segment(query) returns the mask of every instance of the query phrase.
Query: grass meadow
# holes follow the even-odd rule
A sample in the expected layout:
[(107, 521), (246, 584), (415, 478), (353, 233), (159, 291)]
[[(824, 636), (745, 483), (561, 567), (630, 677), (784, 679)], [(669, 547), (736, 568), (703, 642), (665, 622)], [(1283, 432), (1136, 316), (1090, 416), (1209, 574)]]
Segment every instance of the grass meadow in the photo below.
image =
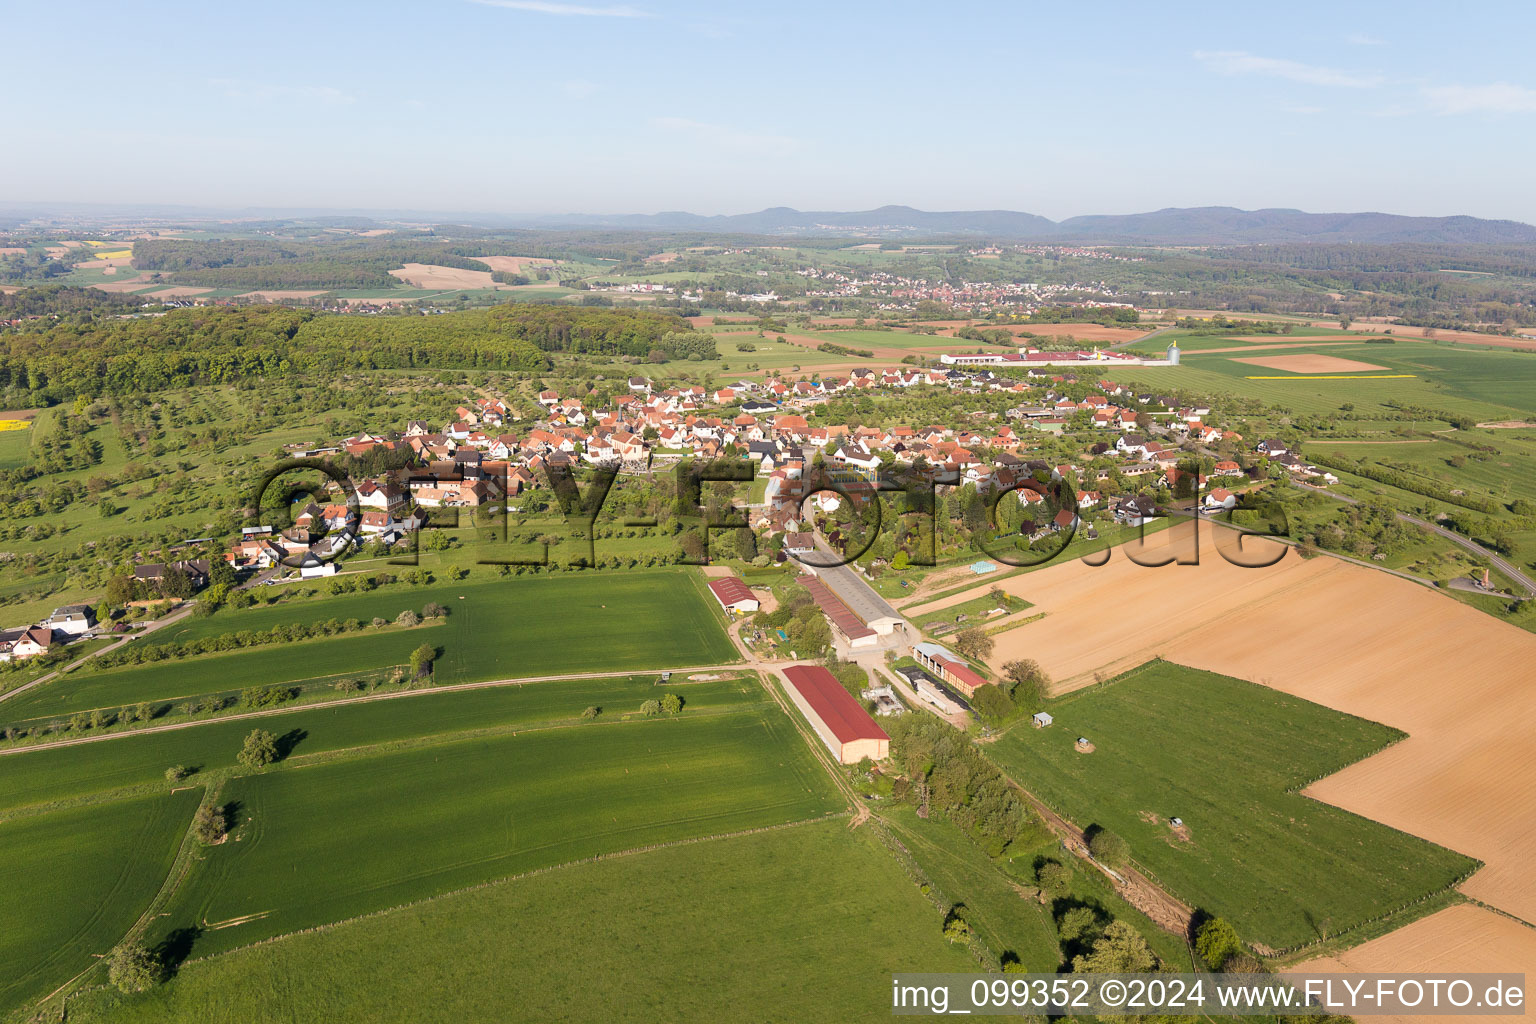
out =
[(528, 871), (625, 849), (806, 819), (838, 810), (842, 803), (782, 712), (764, 707), (760, 712), (661, 720), (470, 739), (234, 779), (220, 795), (238, 805), (236, 840), (202, 852), (162, 922), (165, 928), (203, 927), (193, 953), (205, 954)]
[[(1107, 369), (1105, 376), (1154, 388), (1178, 388), (1192, 393), (1249, 397), (1302, 414), (1334, 414), (1346, 403), (1354, 405), (1356, 415), (1366, 414), (1390, 400), (1485, 420), (1495, 420), (1536, 413), (1536, 390), (1528, 385), (1536, 366), (1536, 355), (1507, 350), (1481, 350), (1458, 346), (1399, 341), (1394, 344), (1368, 344), (1266, 349), (1256, 342), (1255, 351), (1202, 354), (1201, 348), (1237, 348), (1246, 344), (1237, 340), (1200, 338), (1201, 346), (1187, 353), (1179, 367), (1130, 367)], [(1328, 355), (1386, 367), (1380, 371), (1359, 371), (1350, 379), (1315, 379), (1315, 375), (1295, 374), (1296, 379), (1285, 379), (1287, 372), (1235, 361), (1243, 357), (1259, 358), (1307, 354)], [(1388, 379), (1384, 374), (1413, 374), (1408, 378)], [(1251, 376), (1277, 376), (1283, 379), (1249, 380)]]
[[(1126, 838), (1137, 863), (1185, 901), (1231, 921), (1245, 939), (1281, 950), (1341, 932), (1451, 885), (1476, 865), (1471, 859), (1292, 791), (1394, 742), (1399, 734), (1384, 726), (1342, 714), (1255, 684), (1164, 662), (1154, 662), (1119, 679), (1051, 702), (1055, 724), (1047, 729), (1014, 728), (988, 749), (989, 755), (1039, 797), (1081, 826), (1100, 825)], [(1090, 738), (1097, 750), (1085, 756), (1073, 748), (1077, 736)], [(1182, 839), (1168, 825), (1171, 817), (1182, 817), (1189, 835)]]
[(6, 924), (0, 931), (0, 1012), (47, 994), (95, 962), (93, 957), (109, 950), (141, 914), (160, 887), (174, 859), (202, 790), (195, 789), (0, 821), (0, 916)]
[(918, 818), (915, 807), (903, 804), (889, 809), (885, 814), (897, 837), (947, 900), (965, 904), (967, 920), (989, 948), (1001, 955), (1012, 952), (1030, 972), (1054, 972), (1061, 963), (1061, 953), (1049, 909), (1033, 899), (1022, 898), (1007, 875), (962, 830), (946, 820)]
[(256, 686), (290, 683), (319, 677), (409, 664), (411, 650), (423, 643), (440, 646), (444, 623), (250, 648), (232, 652), (94, 672), (86, 665), (68, 676), (0, 703), (0, 721), (16, 723), (102, 708), (116, 708), (141, 702), (156, 703)]
[(425, 642), (440, 649), (432, 678), (439, 685), (531, 676), (733, 663), (740, 657), (724, 631), (721, 615), (699, 577), (689, 569), (528, 576), (412, 587), (397, 584), (364, 594), (302, 598), (239, 610), (226, 608), (210, 618), (188, 618), (134, 642), (152, 645), (331, 619), (387, 620), (435, 601), (449, 609), (447, 621), (433, 625), (253, 647), (231, 652), (102, 671), (81, 670), (0, 704), (0, 721), (15, 723), (88, 710), (222, 693), (245, 686), (295, 682), (404, 664), (413, 648)]
[(939, 914), (865, 830), (851, 831), (839, 820), (583, 863), (184, 965), (170, 984), (143, 996), (124, 997), (102, 989), (70, 1002), (70, 1020), (95, 1024), (291, 1020), (393, 1024), (487, 1019), (666, 1022), (717, 1019), (851, 1022), (889, 1020), (889, 974), (899, 971), (963, 971), (975, 969), (963, 947), (942, 940)]
[[(206, 771), (232, 768), (244, 737), (257, 725), (288, 741), (291, 752), (284, 764), (305, 764), (334, 753), (362, 747), (423, 741), (469, 731), (491, 732), (551, 724), (574, 724), (587, 706), (600, 706), (603, 717), (634, 713), (643, 701), (663, 694), (654, 675), (498, 686), (448, 693), (427, 690), (382, 700), (358, 700), (322, 708), (295, 707), (251, 720), (223, 721), (213, 719), (184, 728), (141, 734), (127, 732), (84, 745), (28, 748), (0, 757), (0, 812), (85, 798), (115, 790), (162, 784), (166, 767), (180, 765)], [(687, 700), (687, 710), (726, 710), (758, 704), (767, 698), (750, 676), (670, 685)]]

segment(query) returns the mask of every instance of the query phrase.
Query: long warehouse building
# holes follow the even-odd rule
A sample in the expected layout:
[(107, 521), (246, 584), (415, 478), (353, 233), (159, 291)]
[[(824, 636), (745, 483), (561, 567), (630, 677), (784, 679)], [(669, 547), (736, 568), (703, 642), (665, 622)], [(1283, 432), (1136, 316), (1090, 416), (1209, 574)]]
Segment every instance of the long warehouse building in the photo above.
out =
[(815, 665), (795, 665), (782, 670), (789, 684), (787, 690), (793, 702), (840, 763), (855, 764), (864, 759), (880, 760), (889, 755), (889, 737), (859, 703), (826, 668)]

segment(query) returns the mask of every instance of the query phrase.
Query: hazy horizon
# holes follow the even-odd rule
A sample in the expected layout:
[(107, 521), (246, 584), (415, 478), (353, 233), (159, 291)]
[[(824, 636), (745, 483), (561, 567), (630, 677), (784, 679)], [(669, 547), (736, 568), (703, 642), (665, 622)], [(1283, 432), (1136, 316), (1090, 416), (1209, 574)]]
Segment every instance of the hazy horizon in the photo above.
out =
[(770, 207), (847, 211), (902, 204), (925, 210), (1016, 210), (1050, 217), (1220, 206), (1536, 220), (1526, 167), (1536, 152), (1536, 82), (1525, 53), (1536, 10), (1514, 4), (1471, 20), (1427, 4), (1299, 5), (1274, 13), (1191, 4), (1153, 10), (1124, 4), (1085, 23), (1074, 11), (980, 3), (942, 14), (914, 4), (811, 5), (802, 1), (729, 12), (695, 2), (569, 3), (546, 0), (451, 0), (438, 4), (273, 4), (256, 20), (244, 9), (167, 2), (154, 10), (116, 5), (7, 5), (12, 72), (33, 94), (12, 111), (12, 135), (34, 155), (0, 166), (0, 202), (468, 212), (502, 215), (753, 212)]

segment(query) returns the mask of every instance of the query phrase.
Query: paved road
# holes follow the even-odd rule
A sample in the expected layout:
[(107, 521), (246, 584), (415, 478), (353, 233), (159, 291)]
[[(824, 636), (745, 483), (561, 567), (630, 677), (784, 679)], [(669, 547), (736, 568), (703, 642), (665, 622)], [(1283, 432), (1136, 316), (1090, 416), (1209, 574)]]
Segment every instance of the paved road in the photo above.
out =
[[(1513, 580), (1527, 591), (1527, 598), (1516, 596), (1517, 600), (1536, 598), (1536, 581), (1506, 559), (1469, 538), (1431, 522), (1402, 512), (1396, 512), (1396, 519), (1433, 532), (1475, 554), (1485, 558), (1495, 567)], [(1299, 488), (1328, 497), (1347, 504), (1360, 504), (1361, 500), (1326, 488), (1305, 483), (1292, 476), (1292, 482)], [(1217, 453), (1204, 446), (1195, 446), (1200, 454), (1215, 457)], [(1152, 433), (1167, 434), (1169, 429), (1154, 424)], [(1382, 566), (1367, 562), (1359, 563), (1387, 572)], [(1403, 573), (1393, 573), (1412, 579), (1419, 579)]]
[[(1501, 556), (1466, 537), (1436, 524), (1399, 511), (1396, 518), (1428, 530), (1450, 540), (1475, 554), (1487, 558), (1492, 565), (1528, 591), (1528, 597), (1536, 598), (1536, 581)], [(1359, 499), (1298, 481), (1292, 481), (1300, 488), (1329, 497), (1348, 504), (1361, 504)]]

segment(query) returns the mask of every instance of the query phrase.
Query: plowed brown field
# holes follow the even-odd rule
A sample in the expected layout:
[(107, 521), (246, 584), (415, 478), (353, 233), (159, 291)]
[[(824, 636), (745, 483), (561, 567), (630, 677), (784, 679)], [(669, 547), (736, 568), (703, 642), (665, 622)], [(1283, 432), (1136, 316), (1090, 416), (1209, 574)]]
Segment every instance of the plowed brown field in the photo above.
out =
[[(1316, 959), (1296, 966), (1297, 971), (1324, 973), (1352, 972), (1375, 973), (1438, 972), (1529, 972), (1536, 961), (1536, 930), (1477, 906), (1466, 904), (1445, 909), (1389, 934), (1333, 956)], [(1372, 1017), (1371, 1021), (1408, 1020), (1415, 1022), (1461, 1021), (1462, 1017), (1418, 1015), (1410, 1017)], [(1516, 1014), (1476, 1018), (1480, 1021), (1510, 1021), (1525, 1019)]]
[[(1309, 795), (1478, 858), (1487, 864), (1462, 887), (1464, 892), (1528, 921), (1536, 921), (1536, 874), (1529, 869), (1536, 832), (1536, 636), (1405, 579), (1325, 556), (1305, 561), (1290, 551), (1270, 569), (1229, 565), (1215, 550), (1215, 535), (1230, 545), (1231, 532), (1201, 523), (1199, 565), (1138, 566), (1119, 548), (1101, 568), (1072, 561), (1002, 581), (1000, 587), (1031, 602), (1045, 617), (997, 636), (991, 666), (1019, 657), (1035, 658), (1056, 678), (1058, 691), (1078, 688), (1156, 657), (1257, 682), (1333, 708), (1402, 729), (1409, 738), (1306, 789)], [(1148, 538), (1142, 560), (1191, 548), (1192, 522)], [(982, 595), (990, 583), (941, 603), (937, 607)], [(1254, 561), (1274, 544), (1251, 541)]]

